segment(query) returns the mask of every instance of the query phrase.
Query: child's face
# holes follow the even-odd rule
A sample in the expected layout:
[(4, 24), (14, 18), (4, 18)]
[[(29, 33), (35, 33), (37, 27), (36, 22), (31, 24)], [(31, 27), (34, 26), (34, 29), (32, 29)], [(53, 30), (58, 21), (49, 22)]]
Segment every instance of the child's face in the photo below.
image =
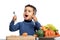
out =
[(24, 15), (24, 20), (32, 20), (32, 16), (35, 14), (33, 14), (34, 12), (32, 7), (25, 7), (23, 17)]

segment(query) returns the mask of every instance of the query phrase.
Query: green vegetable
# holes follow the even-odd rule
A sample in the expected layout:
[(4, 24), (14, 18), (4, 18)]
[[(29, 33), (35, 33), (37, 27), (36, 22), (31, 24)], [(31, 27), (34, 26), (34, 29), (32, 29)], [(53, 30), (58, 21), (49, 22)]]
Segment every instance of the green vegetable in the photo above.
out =
[(43, 29), (42, 31), (41, 29), (36, 32), (36, 33), (38, 36), (39, 37), (43, 37), (44, 35)]

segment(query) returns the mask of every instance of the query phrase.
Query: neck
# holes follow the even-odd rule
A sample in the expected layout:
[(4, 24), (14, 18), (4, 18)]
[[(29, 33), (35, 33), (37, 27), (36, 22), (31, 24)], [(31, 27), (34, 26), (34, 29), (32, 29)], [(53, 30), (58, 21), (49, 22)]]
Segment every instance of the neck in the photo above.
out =
[(31, 22), (33, 20), (23, 20), (26, 22)]

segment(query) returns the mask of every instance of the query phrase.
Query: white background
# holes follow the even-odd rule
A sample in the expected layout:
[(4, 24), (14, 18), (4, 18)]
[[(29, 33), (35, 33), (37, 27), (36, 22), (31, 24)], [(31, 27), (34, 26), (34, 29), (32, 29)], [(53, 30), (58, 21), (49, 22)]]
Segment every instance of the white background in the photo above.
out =
[(14, 32), (10, 32), (9, 29), (9, 24), (12, 19), (13, 15), (13, 11), (15, 11), (18, 19), (17, 18), (17, 22), (22, 21), (23, 21), (23, 17), (24, 7), (26, 4), (30, 4), (34, 5), (37, 9), (37, 15), (36, 15), (38, 19), (39, 22), (43, 25), (50, 24), (48, 23), (55, 25), (56, 27), (59, 31), (60, 34), (60, 14), (59, 16), (60, 12), (60, 0), (0, 0), (0, 39), (5, 39), (6, 36), (11, 35), (19, 35), (19, 31)]

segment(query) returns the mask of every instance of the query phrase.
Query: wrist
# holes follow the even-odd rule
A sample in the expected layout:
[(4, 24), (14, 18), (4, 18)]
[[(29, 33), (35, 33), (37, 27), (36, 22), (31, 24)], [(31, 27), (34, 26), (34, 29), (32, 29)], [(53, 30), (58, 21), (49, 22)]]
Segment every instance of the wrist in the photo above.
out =
[(38, 23), (38, 21), (35, 21), (35, 23)]
[(12, 19), (12, 22), (14, 22), (16, 21)]
[(37, 22), (37, 18), (36, 20), (33, 21), (36, 22)]

